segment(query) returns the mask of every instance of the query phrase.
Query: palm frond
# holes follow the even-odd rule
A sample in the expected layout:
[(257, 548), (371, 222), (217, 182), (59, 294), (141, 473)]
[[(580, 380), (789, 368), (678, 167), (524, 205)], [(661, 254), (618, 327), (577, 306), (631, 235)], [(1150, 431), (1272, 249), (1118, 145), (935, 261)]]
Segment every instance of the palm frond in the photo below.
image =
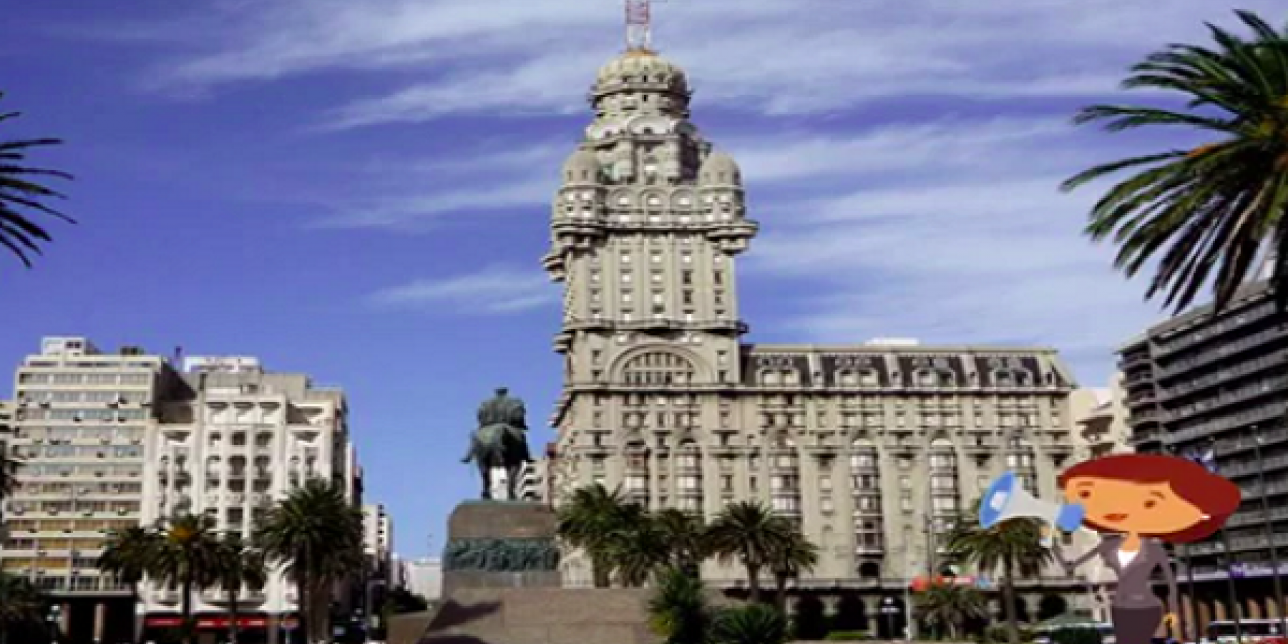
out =
[[(1188, 110), (1180, 111), (1147, 106), (1093, 105), (1078, 112), (1075, 123), (1102, 122), (1110, 132), (1149, 126), (1183, 126), (1214, 136), (1214, 141), (1189, 151), (1174, 150), (1097, 165), (1066, 180), (1061, 187), (1067, 191), (1128, 169), (1136, 173), (1112, 186), (1092, 208), (1086, 232), (1096, 242), (1112, 236), (1119, 249), (1114, 265), (1130, 278), (1160, 255), (1145, 298), (1163, 295), (1164, 304), (1177, 312), (1188, 307), (1210, 283), (1218, 309), (1224, 306), (1254, 271), (1257, 258), (1269, 243), (1278, 246), (1288, 205), (1288, 88), (1288, 29), (1278, 30), (1252, 12), (1238, 11), (1236, 16), (1251, 34), (1248, 38), (1216, 25), (1208, 25), (1211, 45), (1174, 44), (1152, 54), (1133, 67), (1123, 87), (1165, 90), (1185, 99)], [(1277, 271), (1272, 283), (1280, 301), (1288, 305), (1288, 296), (1278, 296), (1288, 285), (1288, 273)]]
[[(58, 145), (63, 142), (55, 137), (22, 140), (0, 141), (0, 244), (27, 267), (32, 267), (32, 256), (41, 254), (40, 243), (51, 241), (51, 235), (24, 212), (30, 211), (75, 223), (71, 218), (46, 204), (47, 200), (65, 198), (60, 192), (36, 181), (40, 178), (68, 180), (72, 178), (70, 174), (61, 171), (25, 165), (26, 153), (36, 148)], [(0, 123), (16, 118), (20, 115), (15, 112), (0, 114)]]

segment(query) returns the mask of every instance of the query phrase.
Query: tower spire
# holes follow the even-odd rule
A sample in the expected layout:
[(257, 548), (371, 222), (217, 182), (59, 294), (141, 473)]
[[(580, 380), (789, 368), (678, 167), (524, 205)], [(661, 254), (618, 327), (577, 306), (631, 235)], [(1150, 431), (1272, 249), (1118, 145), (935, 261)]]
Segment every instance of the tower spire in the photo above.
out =
[(651, 3), (663, 0), (625, 0), (626, 33), (625, 37), (627, 51), (651, 51)]

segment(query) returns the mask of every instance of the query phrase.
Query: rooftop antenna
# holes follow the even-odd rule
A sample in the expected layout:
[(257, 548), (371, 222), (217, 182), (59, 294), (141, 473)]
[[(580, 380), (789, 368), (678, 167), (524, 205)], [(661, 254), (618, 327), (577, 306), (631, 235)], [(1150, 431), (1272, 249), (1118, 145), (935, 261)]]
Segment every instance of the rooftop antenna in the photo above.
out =
[(653, 2), (661, 2), (666, 0), (625, 0), (626, 20), (626, 51), (647, 52), (652, 52), (651, 44), (651, 6)]

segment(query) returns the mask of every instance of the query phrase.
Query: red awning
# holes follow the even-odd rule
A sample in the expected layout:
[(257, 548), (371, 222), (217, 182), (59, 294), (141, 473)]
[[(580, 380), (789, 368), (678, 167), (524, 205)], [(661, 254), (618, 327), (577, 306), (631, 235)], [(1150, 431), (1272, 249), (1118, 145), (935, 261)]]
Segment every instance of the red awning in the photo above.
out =
[[(158, 615), (145, 617), (145, 626), (156, 628), (176, 628), (182, 626), (182, 617), (173, 615)], [(227, 629), (231, 623), (228, 616), (199, 616), (196, 620), (196, 628), (201, 629)], [(263, 616), (239, 616), (237, 622), (238, 628), (268, 628), (268, 618)]]

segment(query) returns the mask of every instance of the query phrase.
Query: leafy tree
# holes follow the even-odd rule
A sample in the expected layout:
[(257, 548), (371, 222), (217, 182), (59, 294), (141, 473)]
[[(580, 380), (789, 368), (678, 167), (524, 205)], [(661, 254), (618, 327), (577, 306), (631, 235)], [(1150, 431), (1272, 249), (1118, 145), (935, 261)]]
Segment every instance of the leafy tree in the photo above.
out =
[(16, 634), (29, 632), (42, 623), (45, 598), (27, 579), (0, 572), (0, 644), (8, 644), (10, 632)]
[(699, 576), (702, 562), (706, 560), (711, 553), (706, 537), (706, 527), (700, 514), (674, 509), (664, 509), (653, 514), (656, 525), (663, 535), (668, 545), (667, 564), (673, 568), (685, 571), (693, 576)]
[(614, 564), (614, 557), (620, 550), (621, 540), (635, 511), (628, 510), (629, 505), (618, 490), (610, 491), (601, 485), (595, 484), (575, 490), (568, 504), (558, 509), (557, 530), (560, 538), (572, 547), (584, 550), (591, 562), (594, 587), (605, 588), (610, 586)]
[(780, 611), (786, 611), (787, 582), (798, 577), (803, 572), (811, 572), (818, 563), (819, 548), (798, 531), (792, 530), (785, 541), (771, 553), (769, 565), (775, 579), (775, 604)]
[(148, 542), (153, 549), (148, 558), (148, 575), (168, 587), (178, 587), (181, 594), (181, 609), (183, 638), (186, 643), (193, 641), (192, 606), (193, 592), (210, 587), (215, 580), (219, 564), (217, 556), (217, 541), (214, 518), (208, 515), (183, 514), (174, 517), (158, 525), (156, 538)]
[[(52, 240), (46, 230), (25, 215), (23, 211), (33, 211), (71, 222), (71, 218), (46, 205), (47, 200), (63, 197), (60, 193), (38, 182), (43, 178), (71, 179), (70, 175), (63, 172), (33, 167), (25, 165), (27, 150), (39, 147), (61, 144), (62, 140), (53, 138), (0, 141), (0, 245), (12, 253), (27, 267), (32, 267), (31, 254), (41, 254), (40, 243)], [(21, 116), (18, 112), (0, 113), (0, 124)]]
[(111, 533), (97, 562), (97, 568), (118, 580), (135, 586), (146, 578), (150, 578), (167, 587), (180, 589), (182, 622), (181, 635), (186, 643), (193, 640), (192, 607), (193, 591), (207, 588), (215, 582), (219, 564), (216, 549), (218, 542), (214, 530), (214, 519), (206, 515), (181, 514), (159, 522), (151, 527), (133, 527)]
[(229, 625), (229, 644), (238, 644), (238, 596), (243, 586), (255, 591), (262, 590), (268, 579), (268, 573), (263, 553), (249, 546), (239, 533), (231, 532), (225, 534), (216, 546), (216, 555), (217, 567), (214, 578), (226, 595), (228, 607)]
[(9, 454), (3, 441), (0, 441), (0, 502), (10, 496), (19, 485), (17, 477), (21, 462)]
[(984, 618), (987, 614), (987, 600), (981, 592), (972, 587), (949, 583), (936, 583), (919, 592), (915, 599), (916, 617), (940, 635), (946, 627), (950, 640), (959, 641), (963, 624), (971, 620)]
[(422, 612), (428, 609), (429, 605), (427, 600), (420, 595), (416, 594), (405, 588), (394, 588), (389, 590), (386, 599), (385, 605), (389, 607), (391, 612), (395, 614)]
[(1165, 303), (1179, 311), (1187, 307), (1211, 280), (1217, 309), (1223, 308), (1254, 269), (1254, 260), (1264, 245), (1277, 253), (1271, 284), (1282, 312), (1288, 301), (1288, 228), (1283, 220), (1288, 206), (1288, 43), (1288, 28), (1277, 30), (1253, 13), (1239, 10), (1237, 17), (1252, 33), (1247, 39), (1210, 24), (1211, 47), (1174, 43), (1134, 66), (1122, 85), (1127, 89), (1161, 90), (1184, 102), (1182, 110), (1143, 106), (1095, 105), (1083, 109), (1075, 119), (1078, 124), (1100, 122), (1111, 132), (1141, 128), (1181, 127), (1208, 138), (1205, 144), (1189, 149), (1175, 149), (1136, 156), (1095, 166), (1065, 181), (1066, 191), (1126, 170), (1134, 173), (1109, 188), (1092, 209), (1086, 231), (1094, 241), (1112, 237), (1119, 248), (1115, 265), (1130, 277), (1149, 265), (1152, 258), (1166, 247), (1154, 271), (1146, 297), (1166, 292)]
[(950, 555), (974, 567), (979, 574), (993, 575), (1000, 567), (1002, 573), (1000, 580), (1010, 642), (1016, 644), (1020, 641), (1014, 582), (1017, 576), (1031, 577), (1040, 574), (1041, 569), (1053, 560), (1051, 551), (1041, 545), (1041, 525), (1037, 520), (1026, 518), (1010, 519), (987, 529), (980, 527), (978, 519), (978, 502), (974, 510), (967, 513), (957, 521), (947, 537), (946, 547)]
[(664, 638), (667, 644), (705, 644), (711, 620), (711, 611), (708, 605), (705, 586), (702, 581), (687, 570), (672, 567), (665, 570), (658, 577), (657, 589), (649, 600), (648, 609), (651, 627), (654, 633)]
[(671, 554), (667, 536), (658, 520), (638, 505), (627, 505), (621, 509), (616, 530), (610, 536), (608, 547), (619, 582), (625, 587), (637, 587), (646, 584), (657, 570), (667, 563)]
[(787, 621), (781, 612), (773, 607), (757, 603), (752, 603), (724, 610), (716, 616), (710, 632), (710, 641), (716, 644), (783, 644), (789, 637)]
[(143, 581), (151, 567), (158, 548), (159, 534), (156, 530), (141, 526), (135, 526), (110, 533), (97, 563), (99, 570), (115, 578), (118, 582), (135, 586)]
[(736, 561), (746, 569), (750, 599), (754, 602), (760, 601), (760, 574), (771, 564), (775, 553), (783, 549), (791, 538), (794, 529), (787, 520), (774, 514), (770, 509), (761, 503), (753, 501), (739, 501), (726, 506), (710, 525), (707, 534), (707, 542), (717, 558), (724, 562)]
[(362, 568), (362, 513), (348, 499), (344, 489), (337, 483), (319, 478), (311, 478), (292, 490), (284, 500), (270, 509), (255, 534), (255, 542), (269, 560), (286, 566), (287, 572), (296, 585), (299, 599), (300, 622), (307, 642), (324, 637), (329, 600), (328, 589), (337, 581), (358, 573)]

